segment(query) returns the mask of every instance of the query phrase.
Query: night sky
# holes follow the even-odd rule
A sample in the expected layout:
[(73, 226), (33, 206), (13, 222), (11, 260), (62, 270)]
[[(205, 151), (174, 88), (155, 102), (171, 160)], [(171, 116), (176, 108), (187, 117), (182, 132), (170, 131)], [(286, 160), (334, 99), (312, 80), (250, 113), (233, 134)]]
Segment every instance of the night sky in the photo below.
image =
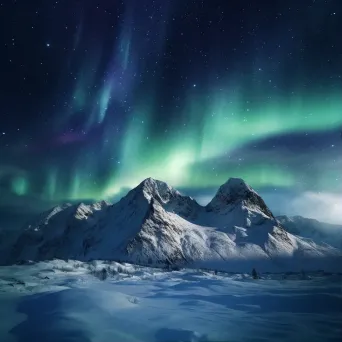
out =
[(0, 0), (0, 85), (0, 214), (3, 222), (21, 222), (26, 216), (46, 209), (59, 202), (104, 199), (116, 199), (147, 177), (161, 179), (204, 204), (229, 177), (241, 177), (262, 194), (274, 213), (299, 214), (332, 222), (342, 222), (342, 0), (124, 0), (59, 0)]

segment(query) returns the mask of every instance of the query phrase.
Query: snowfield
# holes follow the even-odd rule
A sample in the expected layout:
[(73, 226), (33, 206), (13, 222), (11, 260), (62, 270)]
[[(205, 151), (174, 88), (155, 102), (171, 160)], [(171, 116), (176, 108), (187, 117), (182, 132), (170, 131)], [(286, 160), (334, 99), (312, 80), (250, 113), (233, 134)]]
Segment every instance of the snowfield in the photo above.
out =
[[(303, 228), (307, 221), (283, 217), (277, 220), (259, 195), (241, 179), (232, 178), (220, 187), (211, 202), (203, 208), (192, 198), (183, 195), (163, 182), (149, 178), (133, 189), (117, 203), (113, 204), (104, 201), (88, 205), (82, 204), (58, 206), (40, 215), (14, 235), (7, 231), (0, 235), (0, 280), (0, 342), (64, 342), (188, 342), (245, 341), (249, 342), (282, 341), (340, 341), (342, 334), (342, 251), (338, 242), (328, 236), (316, 233), (318, 225), (309, 222), (313, 229), (309, 231)], [(253, 279), (250, 274), (253, 268), (262, 273), (260, 279)], [(334, 246), (327, 244), (331, 240)]]
[(144, 341), (148, 342), (247, 341), (251, 342), (272, 341), (340, 341), (342, 334), (342, 308), (341, 275), (320, 273), (300, 274), (262, 274), (261, 279), (253, 280), (249, 274), (232, 274), (209, 271), (184, 269), (170, 272), (159, 268), (150, 268), (112, 262), (93, 261), (89, 262), (52, 260), (33, 264), (6, 266), (0, 268), (0, 342), (18, 341), (22, 342), (35, 341), (56, 342), (71, 341), (75, 342)]

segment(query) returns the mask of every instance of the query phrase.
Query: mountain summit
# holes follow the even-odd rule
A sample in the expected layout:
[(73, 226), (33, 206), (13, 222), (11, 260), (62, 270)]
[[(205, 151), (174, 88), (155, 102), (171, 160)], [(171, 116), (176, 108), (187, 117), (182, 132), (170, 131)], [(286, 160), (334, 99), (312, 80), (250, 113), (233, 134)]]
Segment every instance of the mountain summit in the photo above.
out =
[(226, 183), (221, 186), (212, 200), (207, 206), (207, 210), (212, 211), (219, 212), (233, 206), (239, 205), (243, 205), (247, 208), (253, 208), (260, 211), (265, 215), (270, 218), (274, 218), (273, 215), (266, 205), (262, 198), (247, 184), (243, 180), (239, 178), (230, 178)]
[(241, 179), (232, 178), (222, 185), (210, 203), (206, 207), (201, 206), (192, 198), (184, 195), (164, 182), (149, 178), (142, 182), (114, 205), (104, 201), (88, 205), (83, 204), (59, 206), (41, 215), (24, 229), (11, 248), (10, 256), (0, 263), (10, 264), (22, 260), (43, 260), (55, 258), (85, 260), (98, 259), (119, 260), (148, 265), (187, 265), (191, 267), (203, 267), (234, 271), (249, 270), (257, 265), (265, 270), (297, 270), (315, 267), (322, 268), (321, 263), (329, 258), (341, 258), (341, 252), (327, 245), (316, 244), (312, 241), (288, 233), (275, 218), (262, 199), (252, 188)]
[(142, 182), (138, 185), (139, 186), (133, 190), (136, 191), (142, 190), (146, 198), (150, 199), (152, 198), (156, 199), (161, 202), (166, 203), (172, 199), (178, 196), (180, 196), (180, 193), (176, 190), (171, 187), (166, 183), (159, 180), (156, 180), (152, 178), (147, 178)]

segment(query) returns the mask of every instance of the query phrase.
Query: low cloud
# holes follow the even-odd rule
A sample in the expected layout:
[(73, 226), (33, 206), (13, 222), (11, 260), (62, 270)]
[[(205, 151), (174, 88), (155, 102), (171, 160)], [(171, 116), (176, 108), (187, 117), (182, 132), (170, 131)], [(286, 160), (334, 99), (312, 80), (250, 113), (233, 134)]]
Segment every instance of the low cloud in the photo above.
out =
[[(300, 193), (296, 193), (290, 190), (270, 191), (263, 189), (259, 193), (265, 201), (268, 206), (275, 215), (284, 215), (293, 216), (297, 215), (318, 220), (322, 222), (342, 225), (342, 194), (326, 192), (315, 192), (309, 191)], [(200, 194), (194, 196), (198, 203), (205, 205), (213, 198), (215, 193), (213, 190), (212, 194)]]
[(211, 196), (208, 195), (198, 196), (195, 198), (198, 203), (203, 206), (207, 205), (212, 199), (214, 196), (214, 194)]
[(300, 193), (284, 192), (275, 193), (267, 192), (261, 193), (262, 197), (265, 199), (266, 203), (275, 215), (284, 215), (293, 216), (297, 215), (318, 220), (322, 222), (334, 224), (342, 224), (342, 194), (327, 192), (316, 192), (308, 191)]
[(304, 192), (304, 193), (294, 198), (294, 199), (290, 204), (288, 209), (295, 213), (293, 214), (317, 219), (317, 220), (329, 223), (342, 224), (342, 195), (331, 193), (326, 193)]

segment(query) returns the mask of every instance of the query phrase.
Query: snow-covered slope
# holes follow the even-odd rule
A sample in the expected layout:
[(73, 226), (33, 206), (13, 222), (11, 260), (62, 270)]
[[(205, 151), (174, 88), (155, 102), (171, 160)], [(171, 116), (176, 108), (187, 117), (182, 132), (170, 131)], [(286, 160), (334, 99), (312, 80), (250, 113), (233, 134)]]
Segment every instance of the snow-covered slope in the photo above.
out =
[(341, 309), (342, 305), (341, 286), (342, 276), (320, 272), (300, 274), (261, 274), (261, 279), (255, 281), (250, 274), (232, 274), (186, 269), (170, 272), (150, 267), (144, 267), (123, 263), (97, 261), (88, 262), (54, 260), (30, 265), (16, 265), (0, 267), (0, 341), (5, 342), (91, 342), (133, 342), (209, 342), (246, 341), (250, 342), (273, 341), (289, 342), (296, 341), (324, 342), (341, 342), (342, 330)]
[(276, 219), (286, 230), (292, 234), (301, 236), (307, 238), (309, 238), (318, 243), (324, 242), (328, 244), (337, 248), (342, 249), (342, 226), (340, 225), (330, 224), (321, 222), (314, 219), (305, 218), (300, 216), (295, 216), (291, 217), (285, 216), (278, 216)]
[(230, 179), (220, 187), (212, 201), (205, 207), (200, 206), (195, 200), (180, 193), (163, 182), (149, 178), (144, 181), (114, 205), (104, 202), (87, 205), (83, 204), (59, 206), (44, 214), (28, 226), (15, 242), (8, 259), (4, 263), (12, 263), (21, 260), (42, 260), (54, 258), (85, 260), (99, 259), (122, 260), (145, 265), (188, 265), (234, 271), (250, 270), (253, 266), (265, 270), (292, 270), (326, 268), (326, 264), (330, 265), (329, 269), (336, 264), (331, 262), (332, 258), (341, 258), (341, 252), (327, 245), (320, 245), (310, 240), (301, 238), (286, 232), (272, 214), (260, 196), (241, 179)]

